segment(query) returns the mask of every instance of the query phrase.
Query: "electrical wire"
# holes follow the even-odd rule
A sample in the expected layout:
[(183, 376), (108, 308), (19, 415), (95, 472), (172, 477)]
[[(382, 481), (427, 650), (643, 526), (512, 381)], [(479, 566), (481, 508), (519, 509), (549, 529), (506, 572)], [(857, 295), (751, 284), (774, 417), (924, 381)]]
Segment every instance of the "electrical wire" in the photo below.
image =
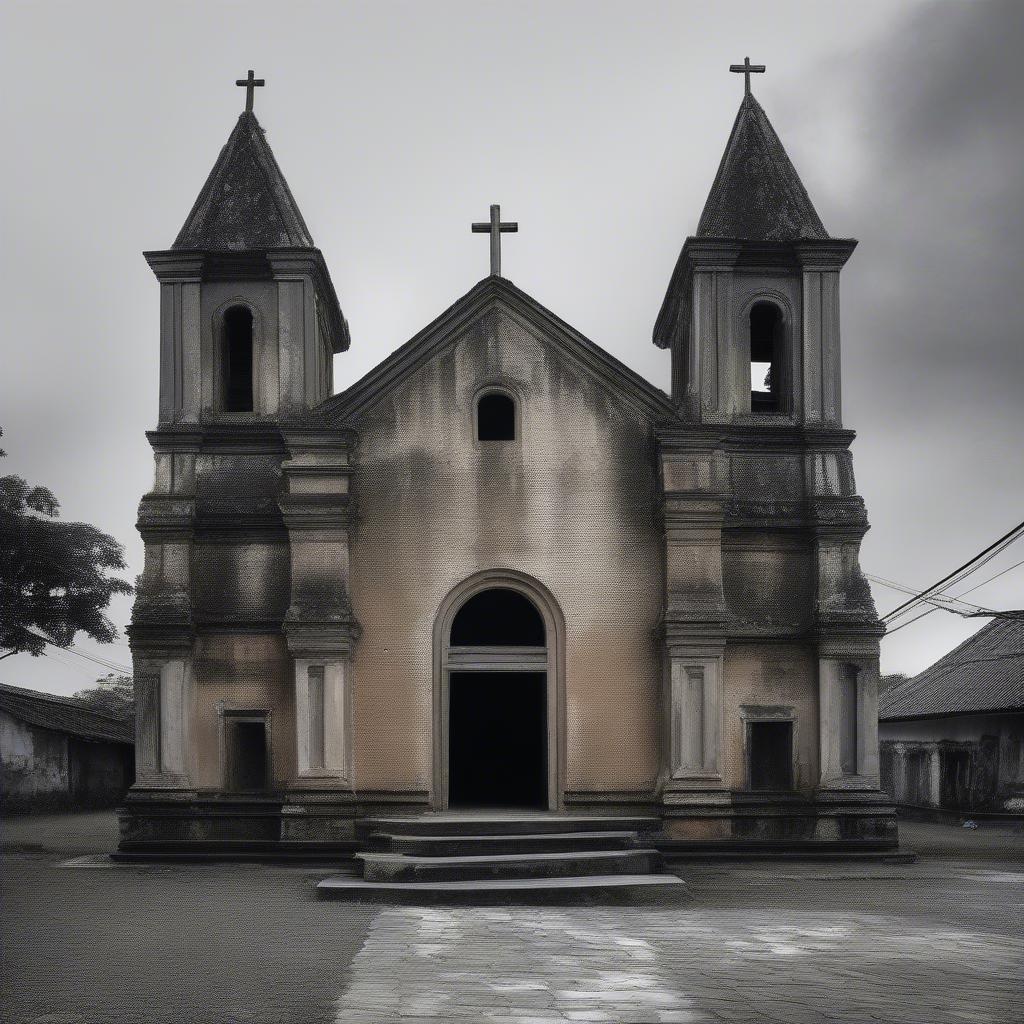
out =
[(895, 608), (881, 618), (884, 623), (905, 613), (941, 587), (950, 586), (962, 580), (989, 561), (1024, 534), (1024, 521), (1016, 526), (967, 562), (937, 582)]
[[(1024, 560), (1021, 560), (995, 574), (987, 579), (976, 584), (963, 592), (962, 596), (977, 590), (996, 579), (1004, 575), (1012, 570), (1024, 565)], [(886, 638), (892, 635), (901, 629), (914, 623), (938, 610), (949, 610), (936, 605), (912, 619), (899, 625), (892, 629), (887, 631)]]

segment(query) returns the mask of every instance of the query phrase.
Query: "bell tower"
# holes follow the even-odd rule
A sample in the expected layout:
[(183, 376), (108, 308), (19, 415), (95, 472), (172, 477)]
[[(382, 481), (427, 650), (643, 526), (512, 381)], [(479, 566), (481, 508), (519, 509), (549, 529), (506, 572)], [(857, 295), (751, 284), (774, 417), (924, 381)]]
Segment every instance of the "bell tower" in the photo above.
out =
[[(158, 793), (230, 789), (241, 780), (267, 791), (300, 786), (350, 790), (344, 667), (352, 632), (347, 573), (348, 452), (346, 434), (327, 426), (317, 408), (332, 394), (332, 357), (349, 347), (349, 331), (328, 271), (253, 111), (254, 89), (265, 84), (248, 72), (246, 104), (171, 248), (144, 254), (160, 285), (160, 362), (157, 428), (147, 434), (155, 455), (155, 483), (140, 503), (138, 525), (146, 548), (130, 630), (138, 703), (136, 808)], [(236, 735), (259, 736), (259, 759), (235, 769)], [(233, 666), (240, 658), (258, 695), (239, 705)], [(220, 760), (194, 737), (213, 721), (220, 731)]]
[(672, 351), (672, 396), (684, 423), (659, 432), (666, 544), (665, 644), (667, 725), (664, 800), (669, 816), (678, 815), (680, 835), (712, 827), (724, 836), (737, 806), (758, 817), (758, 746), (766, 735), (789, 736), (779, 748), (795, 790), (806, 802), (800, 827), (806, 836), (863, 835), (896, 827), (878, 789), (877, 713), (878, 639), (883, 634), (859, 560), (860, 542), (868, 527), (863, 501), (856, 493), (849, 447), (854, 435), (841, 426), (839, 275), (857, 242), (829, 236), (778, 136), (750, 88), (750, 76), (765, 69), (746, 61), (729, 69), (745, 75), (744, 95), (696, 231), (683, 245), (654, 330), (654, 344)]
[(161, 287), (159, 424), (166, 425), (299, 419), (332, 393), (332, 355), (349, 348), (349, 332), (322, 255), (316, 247), (252, 108), (252, 88), (263, 83), (249, 76), (246, 105), (171, 248), (144, 254)]
[(829, 237), (788, 155), (748, 84), (695, 234), (685, 241), (655, 328), (654, 343), (672, 351), (672, 397), (696, 422), (714, 423), (841, 425), (839, 338), (839, 273), (857, 245), (854, 240)]

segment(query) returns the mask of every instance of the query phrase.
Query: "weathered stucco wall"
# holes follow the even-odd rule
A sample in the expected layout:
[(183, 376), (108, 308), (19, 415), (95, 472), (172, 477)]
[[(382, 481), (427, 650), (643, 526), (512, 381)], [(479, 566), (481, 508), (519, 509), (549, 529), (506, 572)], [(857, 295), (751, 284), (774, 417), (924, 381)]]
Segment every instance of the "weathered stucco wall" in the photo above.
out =
[[(646, 416), (509, 313), (497, 310), (467, 330), (400, 387), (385, 394), (356, 420), (360, 441), (353, 484), (352, 601), (362, 631), (353, 662), (355, 776), (357, 789), (428, 789), (432, 783), (432, 630), (442, 600), (458, 584), (481, 569), (511, 568), (537, 578), (557, 600), (566, 622), (567, 789), (650, 791), (658, 773), (660, 661), (655, 636), (662, 600), (662, 558), (652, 436)], [(476, 442), (473, 424), (474, 396), (485, 385), (501, 385), (515, 395), (520, 407), (520, 432), (516, 442)]]
[(270, 711), (271, 757), (271, 785), (282, 785), (295, 776), (295, 742), (293, 666), (283, 637), (271, 635), (221, 635), (202, 636), (197, 640), (193, 665), (194, 681), (191, 720), (193, 760), (193, 778), (197, 787), (203, 789), (220, 789), (223, 784), (220, 710)]
[(1008, 712), (1001, 714), (952, 716), (925, 720), (884, 722), (879, 727), (880, 741), (881, 785), (899, 805), (910, 807), (933, 808), (956, 812), (1024, 812), (1024, 714)]
[[(725, 655), (725, 713), (724, 778), (726, 789), (746, 789), (745, 731), (747, 726), (743, 708), (792, 708), (794, 720), (793, 742), (795, 758), (794, 781), (797, 789), (808, 792), (814, 789), (819, 775), (817, 664), (811, 648), (799, 645), (738, 644), (727, 645)], [(759, 712), (747, 711), (756, 718)]]
[(69, 787), (67, 745), (65, 736), (27, 725), (4, 712), (0, 712), (0, 787), (5, 803), (21, 804), (31, 802), (37, 798), (57, 794), (67, 793)]
[(126, 744), (84, 740), (56, 731), (27, 724), (0, 710), (0, 801), (6, 810), (88, 807), (113, 804), (119, 802), (133, 780), (131, 747)]

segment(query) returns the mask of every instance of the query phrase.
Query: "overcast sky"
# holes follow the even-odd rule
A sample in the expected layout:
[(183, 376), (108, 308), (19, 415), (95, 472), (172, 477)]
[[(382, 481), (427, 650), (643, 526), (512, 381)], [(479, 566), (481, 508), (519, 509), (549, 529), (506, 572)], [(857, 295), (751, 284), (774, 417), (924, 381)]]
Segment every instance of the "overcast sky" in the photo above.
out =
[[(138, 500), (151, 483), (152, 455), (143, 432), (156, 424), (159, 292), (140, 252), (169, 247), (244, 104), (233, 82), (251, 67), (268, 82), (256, 97), (256, 112), (328, 265), (352, 330), (352, 349), (336, 360), (336, 387), (345, 388), (487, 274), (487, 240), (468, 229), (496, 201), (521, 232), (504, 238), (503, 271), (515, 283), (660, 387), (669, 389), (667, 355), (651, 344), (651, 329), (680, 246), (694, 229), (742, 94), (742, 79), (726, 69), (746, 55), (769, 68), (753, 85), (831, 234), (861, 239), (842, 279), (844, 419), (857, 433), (854, 468), (873, 526), (862, 548), (864, 570), (917, 587), (934, 582), (1024, 518), (1021, 291), (1024, 217), (1024, 3), (850, 2), (439, 2), (53, 3), (4, 1), (0, 12), (0, 127), (3, 137), (0, 414), (7, 457), (0, 468), (53, 488), (67, 518), (90, 521), (125, 543), (132, 580), (141, 569), (142, 545), (133, 527)], [(883, 671), (917, 672), (985, 623), (938, 612), (883, 641)], [(66, 693), (88, 685), (101, 670), (67, 652), (0, 660), (0, 681)], [(1023, 566), (970, 596), (989, 607), (1024, 607)], [(975, 575), (970, 586), (1024, 558), (1024, 542)], [(130, 655), (123, 636), (117, 645), (78, 648), (126, 665)], [(880, 611), (900, 603), (902, 596), (876, 587)], [(131, 602), (119, 599), (111, 613), (124, 626)]]

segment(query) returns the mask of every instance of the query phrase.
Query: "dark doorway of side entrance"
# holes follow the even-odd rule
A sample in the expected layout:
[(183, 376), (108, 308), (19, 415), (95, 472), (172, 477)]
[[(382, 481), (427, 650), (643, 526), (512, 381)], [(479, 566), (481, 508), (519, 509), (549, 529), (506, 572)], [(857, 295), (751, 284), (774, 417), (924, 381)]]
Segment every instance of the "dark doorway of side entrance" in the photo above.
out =
[(500, 672), (451, 672), (449, 691), (449, 806), (454, 807), (547, 808), (547, 751), (546, 674), (542, 672)]

